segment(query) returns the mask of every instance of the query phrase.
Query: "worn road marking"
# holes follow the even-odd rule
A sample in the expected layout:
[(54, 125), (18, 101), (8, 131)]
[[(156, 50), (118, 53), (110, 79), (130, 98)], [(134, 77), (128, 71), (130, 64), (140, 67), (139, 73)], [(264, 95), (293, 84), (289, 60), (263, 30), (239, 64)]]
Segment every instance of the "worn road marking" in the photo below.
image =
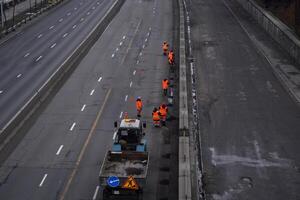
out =
[(107, 102), (111, 92), (111, 89), (109, 89), (106, 95), (103, 103), (100, 109), (89, 133), (87, 139), (86, 139), (78, 157), (78, 158), (72, 171), (62, 192), (59, 198), (59, 200), (64, 200), (65, 198), (66, 193), (67, 193), (74, 178), (78, 170), (78, 168), (85, 152), (90, 141), (95, 131), (96, 127), (103, 112), (105, 106)]
[(70, 128), (70, 129), (68, 130), (73, 131), (74, 128), (76, 124), (75, 121)]
[(42, 186), (47, 177), (47, 174), (45, 174), (42, 180), (39, 185), (39, 187), (43, 187)]
[(56, 153), (56, 155), (59, 155), (63, 147), (63, 145), (61, 145)]
[(70, 11), (68, 14), (67, 12), (67, 16), (70, 16), (71, 15)]
[(90, 93), (90, 97), (91, 96), (94, 94), (95, 90), (94, 88)]
[(36, 60), (37, 63), (42, 57), (43, 56), (39, 56)]
[(81, 111), (85, 111), (84, 110), (86, 106), (86, 104), (84, 104), (81, 109)]
[(97, 186), (94, 193), (93, 198), (93, 200), (96, 200), (97, 199), (97, 195), (99, 190), (99, 186)]
[(77, 7), (75, 7), (74, 10), (77, 10)]
[(52, 44), (50, 48), (54, 48), (56, 45), (56, 43)]
[(126, 95), (125, 98), (125, 103), (127, 101), (128, 97), (128, 95)]

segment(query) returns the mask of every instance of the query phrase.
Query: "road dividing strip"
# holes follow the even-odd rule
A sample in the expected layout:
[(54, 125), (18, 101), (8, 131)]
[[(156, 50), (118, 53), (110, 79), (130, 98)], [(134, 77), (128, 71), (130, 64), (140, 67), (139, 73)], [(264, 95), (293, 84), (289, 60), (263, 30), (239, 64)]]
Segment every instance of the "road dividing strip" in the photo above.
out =
[(102, 114), (109, 97), (111, 93), (111, 87), (106, 94), (104, 101), (98, 113), (97, 114), (95, 121), (94, 121), (90, 131), (87, 138), (86, 139), (78, 157), (78, 158), (72, 171), (62, 192), (59, 198), (59, 200), (64, 200), (65, 198), (66, 193), (67, 193), (74, 178), (78, 170), (78, 168), (85, 152), (90, 141), (95, 131), (97, 125)]
[(187, 90), (187, 86), (186, 79), (187, 81), (186, 67), (187, 69), (186, 62), (186, 56), (185, 33), (185, 28), (184, 13), (183, 0), (178, 0), (180, 11), (179, 10), (180, 18), (180, 26), (179, 31), (180, 29), (179, 38), (180, 43), (179, 50), (180, 53), (179, 58), (179, 153), (178, 158), (179, 168), (178, 173), (179, 171), (178, 178), (178, 200), (191, 200), (192, 198), (191, 180), (190, 161), (190, 153), (189, 148), (190, 144), (189, 131), (189, 126), (188, 119), (189, 121), (188, 111)]
[(48, 175), (49, 174), (45, 174), (42, 180), (39, 185), (39, 187), (42, 187), (44, 182), (46, 179)]

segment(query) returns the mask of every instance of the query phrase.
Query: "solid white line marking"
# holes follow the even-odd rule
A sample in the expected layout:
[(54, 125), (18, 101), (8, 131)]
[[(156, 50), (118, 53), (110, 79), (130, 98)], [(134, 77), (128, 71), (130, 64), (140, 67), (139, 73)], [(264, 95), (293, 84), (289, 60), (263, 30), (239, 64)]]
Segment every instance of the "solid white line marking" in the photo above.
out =
[(91, 96), (94, 94), (95, 90), (94, 88), (90, 93), (90, 97)]
[(99, 190), (99, 186), (97, 186), (94, 193), (93, 198), (92, 200), (96, 200), (97, 199), (97, 195)]
[(112, 56), (112, 59), (115, 55), (116, 54), (112, 54), (111, 58)]
[(84, 110), (86, 106), (86, 104), (84, 104), (81, 109), (81, 111), (85, 111)]
[(63, 20), (63, 18), (59, 19), (59, 22), (62, 22)]
[(119, 45), (122, 46), (123, 42), (120, 42)]
[(29, 56), (30, 54), (31, 53), (26, 53), (24, 56), (24, 58)]
[(120, 118), (122, 118), (123, 112), (122, 110), (119, 117)]
[(41, 38), (43, 35), (41, 33), (40, 36), (39, 34), (37, 38)]
[(130, 87), (132, 87), (132, 80), (130, 83)]
[(99, 83), (102, 79), (102, 77), (99, 77), (98, 81)]
[(64, 39), (68, 34), (69, 33), (65, 33), (63, 36)]
[(67, 12), (67, 16), (70, 16), (71, 15), (70, 11), (68, 14)]
[(75, 121), (70, 128), (70, 131), (74, 131), (73, 130), (76, 124)]
[(84, 19), (85, 18), (81, 18), (80, 21), (83, 21)]
[(127, 101), (128, 97), (128, 95), (126, 95), (125, 98), (125, 103)]
[(42, 57), (43, 56), (39, 56), (36, 60), (37, 63)]
[(75, 29), (77, 26), (78, 25), (75, 25), (71, 28)]
[(49, 29), (50, 30), (54, 28), (54, 26), (50, 26)]
[(54, 48), (56, 45), (56, 43), (52, 44), (50, 48)]
[(45, 174), (42, 180), (39, 185), (39, 187), (43, 187), (42, 186), (44, 182), (47, 177), (47, 174)]
[(134, 70), (133, 73), (134, 76), (136, 74), (136, 70)]
[(63, 147), (63, 145), (61, 145), (56, 153), (56, 155), (59, 155)]
[(123, 40), (127, 37), (124, 35), (123, 38)]
[(17, 78), (20, 78), (22, 75), (23, 74), (19, 74), (18, 73)]

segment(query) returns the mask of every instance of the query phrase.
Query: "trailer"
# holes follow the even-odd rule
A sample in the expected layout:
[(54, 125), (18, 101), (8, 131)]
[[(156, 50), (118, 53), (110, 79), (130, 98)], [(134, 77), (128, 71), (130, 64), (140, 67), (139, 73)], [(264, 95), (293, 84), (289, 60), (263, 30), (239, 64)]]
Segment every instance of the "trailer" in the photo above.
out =
[(100, 187), (103, 189), (103, 200), (114, 199), (132, 199), (141, 200), (143, 197), (143, 190), (146, 184), (146, 180), (149, 162), (149, 157), (148, 152), (127, 151), (117, 152), (108, 151), (106, 155), (99, 174)]

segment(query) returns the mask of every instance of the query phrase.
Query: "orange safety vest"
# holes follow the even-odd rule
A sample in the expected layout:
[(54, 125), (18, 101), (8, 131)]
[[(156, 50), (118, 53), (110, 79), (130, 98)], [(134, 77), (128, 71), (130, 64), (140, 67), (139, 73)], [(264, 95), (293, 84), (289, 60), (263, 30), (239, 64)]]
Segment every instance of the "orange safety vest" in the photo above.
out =
[(167, 80), (163, 80), (162, 83), (162, 88), (164, 89), (168, 89), (169, 81)]
[(163, 108), (161, 105), (159, 108), (159, 111), (162, 117), (165, 117), (167, 114), (167, 107)]
[(139, 111), (143, 110), (142, 109), (142, 101), (141, 100), (137, 100), (136, 103), (136, 109)]
[(155, 111), (157, 112), (152, 112), (152, 115), (153, 121), (159, 121), (160, 120), (159, 111)]
[(174, 57), (174, 53), (173, 52), (169, 52), (168, 57), (169, 60), (172, 61), (173, 61)]

